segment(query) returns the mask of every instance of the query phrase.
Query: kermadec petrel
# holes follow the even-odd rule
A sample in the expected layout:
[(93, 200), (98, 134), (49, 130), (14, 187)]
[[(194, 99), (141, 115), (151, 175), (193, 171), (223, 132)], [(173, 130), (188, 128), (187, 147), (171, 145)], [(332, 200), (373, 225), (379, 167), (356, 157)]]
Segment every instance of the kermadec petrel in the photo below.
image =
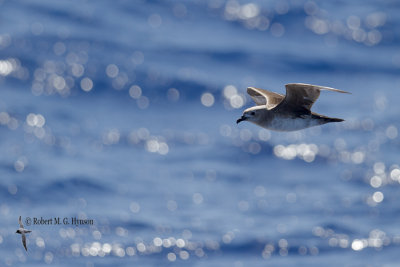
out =
[(21, 234), (22, 238), (22, 242), (25, 249), (27, 252), (26, 240), (26, 236), (25, 234), (32, 232), (29, 230), (24, 229), (24, 227), (22, 223), (21, 216), (19, 216), (19, 222), (20, 228), (15, 232)]
[(348, 92), (332, 88), (308, 84), (298, 83), (285, 84), (286, 90), (286, 96), (266, 90), (252, 87), (247, 87), (247, 92), (255, 102), (256, 106), (246, 109), (243, 113), (242, 117), (237, 120), (237, 123), (244, 121), (248, 121), (267, 129), (278, 131), (294, 131), (303, 129), (332, 122), (340, 122), (344, 119), (332, 118), (312, 112), (310, 109), (319, 96), (321, 90), (326, 90), (343, 93), (350, 93)]

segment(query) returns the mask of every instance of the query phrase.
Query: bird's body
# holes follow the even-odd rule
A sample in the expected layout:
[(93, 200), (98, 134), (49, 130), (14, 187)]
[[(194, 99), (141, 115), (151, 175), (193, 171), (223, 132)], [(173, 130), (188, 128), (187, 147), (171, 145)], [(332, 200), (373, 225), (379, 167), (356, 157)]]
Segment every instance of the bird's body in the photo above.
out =
[(25, 229), (22, 223), (22, 220), (20, 215), (19, 219), (19, 223), (20, 227), (16, 232), (16, 233), (21, 234), (22, 240), (23, 245), (26, 251), (27, 251), (26, 240), (26, 234), (32, 232), (29, 230)]
[(293, 131), (302, 129), (314, 126), (319, 125), (318, 120), (312, 119), (311, 120), (311, 116), (304, 118), (295, 118), (284, 116), (280, 116), (278, 115), (274, 117), (274, 118), (267, 122), (260, 125), (261, 126), (268, 129), (278, 131)]
[(343, 119), (332, 118), (315, 113), (310, 110), (312, 106), (317, 99), (321, 90), (326, 90), (344, 93), (349, 93), (344, 91), (332, 88), (306, 84), (296, 83), (286, 85), (286, 96), (265, 90), (252, 87), (247, 88), (248, 93), (256, 103), (256, 106), (246, 109), (241, 118), (237, 119), (237, 123), (247, 120), (257, 125), (270, 130), (279, 131), (294, 131), (303, 129), (332, 122), (339, 122)]

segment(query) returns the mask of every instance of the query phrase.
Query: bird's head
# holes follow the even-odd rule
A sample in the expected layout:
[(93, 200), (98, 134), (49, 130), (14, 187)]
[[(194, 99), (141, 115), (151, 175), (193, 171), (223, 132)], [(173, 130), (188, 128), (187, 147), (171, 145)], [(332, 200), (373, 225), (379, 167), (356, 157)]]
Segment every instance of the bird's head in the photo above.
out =
[(247, 109), (244, 111), (242, 116), (237, 120), (237, 124), (241, 122), (242, 121), (247, 121), (254, 122), (254, 123), (258, 121), (261, 113), (261, 111), (263, 108), (259, 106), (255, 106)]

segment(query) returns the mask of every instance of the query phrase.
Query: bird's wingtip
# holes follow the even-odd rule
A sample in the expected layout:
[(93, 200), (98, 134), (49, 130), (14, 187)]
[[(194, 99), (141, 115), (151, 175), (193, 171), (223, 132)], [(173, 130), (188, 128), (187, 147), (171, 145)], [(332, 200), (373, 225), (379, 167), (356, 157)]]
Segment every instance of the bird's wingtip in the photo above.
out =
[(353, 94), (352, 93), (347, 91), (337, 89), (336, 88), (337, 92), (349, 94)]
[(321, 90), (328, 90), (343, 93), (352, 94), (350, 92), (334, 88), (326, 86), (315, 85), (311, 84), (301, 83), (289, 83), (285, 84), (285, 87), (291, 87), (304, 86), (308, 86)]

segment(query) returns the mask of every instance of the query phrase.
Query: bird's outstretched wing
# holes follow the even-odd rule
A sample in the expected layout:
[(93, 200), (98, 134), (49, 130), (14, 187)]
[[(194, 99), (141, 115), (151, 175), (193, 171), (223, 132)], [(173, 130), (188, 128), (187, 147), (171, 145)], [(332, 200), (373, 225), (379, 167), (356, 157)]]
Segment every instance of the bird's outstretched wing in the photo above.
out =
[(278, 105), (285, 97), (283, 95), (266, 90), (253, 87), (247, 87), (247, 92), (251, 97), (257, 105), (266, 105), (267, 109), (271, 109)]
[(25, 249), (27, 252), (26, 239), (26, 235), (23, 233), (21, 234), (22, 238), (22, 242)]
[(22, 219), (20, 215), (19, 218), (19, 222), (20, 228), (24, 228), (22, 221)]
[(280, 108), (290, 107), (295, 110), (310, 110), (312, 106), (318, 98), (321, 90), (326, 90), (343, 93), (350, 93), (348, 92), (333, 88), (301, 83), (291, 83), (285, 85), (286, 89), (286, 95), (280, 106)]

